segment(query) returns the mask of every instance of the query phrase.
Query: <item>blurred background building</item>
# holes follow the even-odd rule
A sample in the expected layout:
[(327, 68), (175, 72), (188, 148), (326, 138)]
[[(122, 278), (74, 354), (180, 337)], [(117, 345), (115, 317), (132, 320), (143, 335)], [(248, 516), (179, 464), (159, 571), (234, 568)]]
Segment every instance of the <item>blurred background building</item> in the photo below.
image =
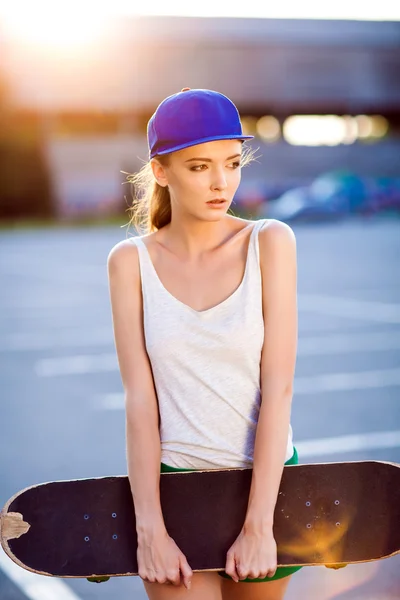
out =
[(126, 17), (112, 20), (73, 46), (67, 25), (67, 43), (63, 44), (63, 31), (47, 31), (54, 39), (39, 41), (0, 22), (0, 219), (35, 215), (63, 217), (123, 213), (131, 197), (122, 171), (131, 172), (138, 170), (147, 158), (146, 123), (160, 101), (184, 87), (215, 89), (229, 96), (238, 106), (246, 132), (254, 134), (259, 159), (243, 171), (243, 180), (236, 198), (236, 207), (285, 219), (340, 214), (356, 211), (373, 212), (383, 209), (400, 210), (400, 22), (171, 17)]

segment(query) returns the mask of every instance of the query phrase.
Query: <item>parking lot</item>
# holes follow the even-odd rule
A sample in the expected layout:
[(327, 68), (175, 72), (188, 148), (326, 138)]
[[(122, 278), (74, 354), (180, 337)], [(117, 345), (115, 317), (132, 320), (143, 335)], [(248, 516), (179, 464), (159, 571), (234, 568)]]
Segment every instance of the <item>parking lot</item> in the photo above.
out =
[[(0, 506), (21, 488), (51, 480), (126, 474), (125, 435), (122, 389), (114, 349), (107, 283), (106, 260), (110, 248), (126, 234), (116, 226), (85, 229), (62, 228), (0, 232), (0, 373), (2, 434), (0, 438)], [(292, 412), (294, 439), (302, 463), (362, 460), (400, 461), (400, 271), (400, 220), (351, 218), (341, 222), (294, 225), (298, 248), (299, 344)], [(291, 580), (286, 600), (386, 600), (400, 597), (400, 556), (382, 561), (351, 566), (335, 571), (321, 567), (305, 567)], [(99, 586), (83, 580), (58, 580), (29, 574), (16, 585), (18, 568), (0, 551), (0, 600), (23, 600), (34, 583), (42, 585), (41, 600), (90, 600), (94, 599), (145, 600), (145, 596), (140, 578), (115, 578)]]

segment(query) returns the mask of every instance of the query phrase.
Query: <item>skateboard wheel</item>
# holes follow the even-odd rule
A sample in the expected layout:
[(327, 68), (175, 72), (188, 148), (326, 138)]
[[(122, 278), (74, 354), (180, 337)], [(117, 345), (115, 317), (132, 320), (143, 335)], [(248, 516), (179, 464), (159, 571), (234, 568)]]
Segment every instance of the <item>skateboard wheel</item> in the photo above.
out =
[(111, 578), (109, 577), (105, 576), (103, 577), (91, 577), (85, 578), (90, 582), (100, 583), (108, 581)]

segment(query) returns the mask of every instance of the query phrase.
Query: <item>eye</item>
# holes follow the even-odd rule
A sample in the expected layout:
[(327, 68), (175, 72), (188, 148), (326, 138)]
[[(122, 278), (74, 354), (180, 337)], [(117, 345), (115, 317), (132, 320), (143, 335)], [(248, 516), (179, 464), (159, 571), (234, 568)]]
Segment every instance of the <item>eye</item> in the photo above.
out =
[[(206, 164), (199, 164), (201, 165), (196, 165), (191, 167), (190, 170), (196, 172), (200, 172), (208, 168)], [(228, 165), (229, 168), (233, 170), (239, 168), (241, 165), (240, 161), (234, 161)]]

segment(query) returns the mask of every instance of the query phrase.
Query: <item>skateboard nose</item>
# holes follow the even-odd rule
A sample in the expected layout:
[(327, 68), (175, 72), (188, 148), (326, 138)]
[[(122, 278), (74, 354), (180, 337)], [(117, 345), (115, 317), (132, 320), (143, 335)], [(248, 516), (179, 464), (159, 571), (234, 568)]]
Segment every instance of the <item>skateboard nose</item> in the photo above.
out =
[(5, 514), (1, 516), (1, 532), (3, 539), (8, 540), (18, 538), (22, 535), (26, 533), (30, 528), (30, 524), (24, 521), (21, 513), (14, 512), (10, 512)]

